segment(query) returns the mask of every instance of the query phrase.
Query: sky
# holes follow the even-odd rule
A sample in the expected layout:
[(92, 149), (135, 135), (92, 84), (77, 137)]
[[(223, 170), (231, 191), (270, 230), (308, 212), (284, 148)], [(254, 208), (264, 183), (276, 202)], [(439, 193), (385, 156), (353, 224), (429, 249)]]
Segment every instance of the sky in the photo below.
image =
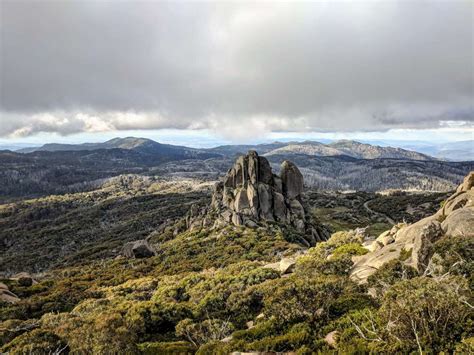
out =
[(144, 136), (165, 142), (198, 146), (291, 139), (338, 138), (440, 141), (474, 140), (474, 4), (471, 0), (455, 1), (384, 0), (376, 1), (258, 2), (114, 1), (59, 1), (0, 0), (0, 143), (31, 144), (58, 142), (102, 141), (117, 136)]

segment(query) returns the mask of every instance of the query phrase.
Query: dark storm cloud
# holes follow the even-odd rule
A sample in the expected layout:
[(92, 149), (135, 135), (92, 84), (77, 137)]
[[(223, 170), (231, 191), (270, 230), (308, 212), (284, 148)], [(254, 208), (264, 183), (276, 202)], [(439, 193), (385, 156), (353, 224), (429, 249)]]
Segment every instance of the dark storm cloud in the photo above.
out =
[(227, 3), (128, 1), (18, 1), (2, 0), (1, 5), (1, 68), (0, 135), (26, 135), (41, 131), (69, 134), (74, 132), (117, 129), (190, 128), (210, 128), (233, 134), (246, 122), (264, 131), (318, 130), (322, 131), (373, 130), (438, 127), (441, 121), (463, 121), (473, 126), (473, 9), (471, 1), (386, 1), (295, 3), (281, 4), (263, 2), (235, 4)]

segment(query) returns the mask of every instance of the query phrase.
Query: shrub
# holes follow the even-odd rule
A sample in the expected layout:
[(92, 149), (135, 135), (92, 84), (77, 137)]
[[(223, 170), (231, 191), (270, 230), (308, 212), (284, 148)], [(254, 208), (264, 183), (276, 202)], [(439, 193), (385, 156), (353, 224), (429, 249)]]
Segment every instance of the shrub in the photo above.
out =
[(194, 354), (195, 348), (190, 343), (182, 341), (178, 341), (174, 342), (148, 342), (139, 344), (138, 347), (142, 355), (168, 354), (177, 354), (181, 355), (188, 354)]
[(474, 353), (474, 337), (469, 337), (471, 338), (464, 339), (459, 343), (456, 345), (455, 349), (456, 353), (463, 354), (470, 354)]
[(362, 244), (363, 240), (362, 236), (358, 235), (353, 231), (342, 231), (334, 233), (326, 242), (319, 243), (313, 248), (309, 249), (309, 254), (312, 255), (317, 256), (323, 259), (326, 258), (334, 252), (337, 248), (342, 247), (346, 245), (353, 244)]
[(312, 322), (321, 317), (321, 311), (326, 312), (334, 301), (343, 294), (354, 292), (357, 288), (353, 283), (346, 279), (341, 277), (331, 276), (312, 278), (301, 278), (295, 275), (263, 284), (262, 289), (264, 296), (264, 312), (267, 317), (273, 317), (279, 325), (283, 326), (305, 321)]
[(255, 341), (246, 345), (244, 349), (251, 351), (264, 351), (284, 352), (295, 351), (306, 346), (306, 344), (310, 343), (312, 332), (310, 326), (304, 322), (300, 324), (296, 324), (292, 327), (291, 327), (287, 333), (280, 335), (266, 337), (260, 340)]
[(349, 256), (358, 255), (363, 255), (365, 254), (369, 251), (360, 245), (362, 244), (356, 243), (350, 243), (348, 244), (342, 245), (333, 250), (333, 256), (335, 257), (345, 255), (351, 255)]
[(196, 323), (189, 319), (183, 319), (176, 327), (176, 335), (183, 337), (197, 347), (200, 345), (213, 341), (217, 341), (223, 339), (228, 336), (233, 332), (234, 328), (233, 324), (231, 322), (218, 319), (209, 319)]
[(125, 353), (134, 354), (138, 352), (135, 344), (137, 340), (135, 332), (130, 330), (121, 314), (113, 309), (104, 312), (100, 311), (83, 314), (62, 313), (56, 315), (52, 314), (45, 315), (42, 319), (42, 327), (56, 334), (66, 340), (72, 352), (101, 354), (110, 353)]
[(30, 319), (25, 321), (16, 319), (12, 319), (0, 323), (0, 344), (6, 344), (13, 340), (16, 337), (22, 334), (39, 327), (41, 323), (35, 319)]
[(336, 256), (331, 257), (328, 259), (324, 259), (320, 257), (316, 256), (310, 254), (299, 258), (296, 264), (296, 273), (304, 277), (309, 276), (311, 277), (321, 275), (341, 275), (339, 276), (347, 275), (353, 265), (350, 255), (344, 254)]
[(438, 274), (443, 274), (448, 272), (455, 275), (460, 275), (467, 278), (469, 281), (471, 288), (474, 288), (474, 238), (467, 236), (456, 236), (454, 237), (443, 237), (435, 243), (434, 248), (435, 255), (439, 255), (439, 257), (435, 258), (437, 266), (440, 267)]
[(394, 285), (385, 295), (379, 313), (381, 324), (387, 325), (383, 338), (388, 342), (393, 341), (399, 341), (402, 351), (413, 351), (418, 350), (428, 352), (454, 351), (454, 344), (460, 340), (467, 321), (472, 316), (472, 312), (467, 303), (472, 295), (469, 290), (465, 279), (458, 277), (451, 277), (439, 280), (422, 277), (418, 277), (413, 279), (401, 281)]
[(395, 259), (388, 262), (383, 265), (373, 274), (368, 278), (368, 286), (376, 288), (379, 291), (385, 291), (390, 286), (401, 280), (406, 280), (411, 279), (418, 276), (418, 272), (412, 267), (407, 265), (399, 259)]
[(14, 340), (0, 348), (2, 353), (17, 354), (34, 354), (57, 353), (63, 351), (67, 348), (67, 344), (56, 335), (53, 333), (40, 329), (36, 329), (23, 334), (15, 338)]

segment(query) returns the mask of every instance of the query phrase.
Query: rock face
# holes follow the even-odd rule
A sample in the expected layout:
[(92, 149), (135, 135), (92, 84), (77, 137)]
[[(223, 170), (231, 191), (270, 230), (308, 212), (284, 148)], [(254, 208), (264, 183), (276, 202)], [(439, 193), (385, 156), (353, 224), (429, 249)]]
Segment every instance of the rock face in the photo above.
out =
[(289, 198), (295, 198), (301, 195), (303, 191), (303, 177), (301, 173), (297, 167), (292, 162), (288, 161), (284, 161), (281, 166), (281, 174), (280, 172), (282, 183), (283, 191), (285, 195)]
[(146, 258), (150, 257), (155, 256), (155, 252), (151, 247), (146, 240), (136, 240), (138, 241), (129, 242), (124, 245), (121, 252), (122, 255), (128, 258)]
[(413, 267), (421, 273), (425, 271), (433, 255), (433, 244), (442, 237), (461, 236), (474, 237), (474, 171), (470, 173), (452, 196), (446, 200), (442, 207), (435, 215), (423, 219), (411, 225), (406, 226), (400, 225), (395, 226), (389, 231), (383, 233), (367, 248), (370, 252), (362, 256), (354, 257), (354, 266), (351, 272), (351, 278), (361, 283), (366, 282), (367, 278), (385, 263), (399, 257), (402, 250), (411, 251), (411, 255), (404, 263)]
[(187, 219), (188, 229), (197, 226), (209, 226), (214, 219), (213, 228), (227, 224), (239, 226), (256, 227), (265, 221), (270, 222), (277, 222), (293, 226), (299, 232), (305, 235), (305, 244), (313, 245), (318, 241), (326, 240), (330, 234), (324, 229), (310, 222), (302, 202), (303, 184), (303, 177), (296, 165), (288, 161), (282, 163), (280, 176), (274, 175), (267, 159), (258, 155), (256, 151), (249, 151), (247, 155), (239, 157), (227, 173), (223, 180), (217, 183), (214, 188), (211, 206), (206, 212), (191, 208), (190, 214)]

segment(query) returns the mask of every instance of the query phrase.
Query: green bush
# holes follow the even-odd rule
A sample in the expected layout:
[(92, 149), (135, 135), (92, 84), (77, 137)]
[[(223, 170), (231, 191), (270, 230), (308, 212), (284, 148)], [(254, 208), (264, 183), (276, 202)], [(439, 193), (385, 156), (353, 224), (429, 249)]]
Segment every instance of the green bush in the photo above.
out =
[(353, 263), (350, 255), (342, 254), (325, 259), (309, 254), (298, 259), (296, 265), (296, 273), (304, 277), (310, 276), (312, 277), (320, 275), (338, 275), (343, 276), (348, 274), (353, 265)]
[(271, 336), (252, 342), (245, 346), (245, 350), (252, 351), (261, 351), (266, 352), (270, 351), (275, 352), (282, 352), (297, 351), (306, 345), (311, 342), (312, 332), (310, 326), (305, 323), (297, 324), (290, 328), (288, 332), (284, 334), (275, 336)]
[(173, 342), (147, 342), (139, 344), (138, 347), (142, 355), (169, 354), (174, 354), (178, 355), (193, 354), (195, 353), (195, 348), (190, 343), (182, 341), (177, 341)]
[(450, 274), (463, 276), (469, 280), (471, 289), (474, 289), (474, 238), (467, 236), (455, 236), (453, 237), (444, 237), (437, 241), (434, 246), (434, 253), (440, 257), (435, 258), (437, 266), (440, 267), (439, 274), (443, 274), (449, 272)]
[(380, 291), (386, 290), (390, 286), (401, 280), (406, 280), (411, 279), (419, 275), (418, 274), (417, 270), (412, 267), (407, 265), (399, 259), (395, 259), (388, 262), (381, 266), (375, 273), (368, 277), (367, 281), (369, 287), (373, 287)]
[(66, 343), (53, 333), (40, 329), (36, 329), (23, 334), (15, 338), (14, 340), (0, 348), (1, 353), (16, 354), (20, 355), (23, 354), (35, 354), (56, 353), (60, 351), (65, 351), (68, 347)]
[(415, 351), (419, 350), (425, 352), (453, 352), (456, 343), (460, 341), (468, 321), (473, 317), (472, 309), (467, 303), (472, 302), (472, 294), (468, 288), (466, 280), (459, 277), (449, 277), (438, 280), (422, 277), (418, 277), (413, 279), (401, 281), (392, 286), (385, 294), (379, 311), (380, 323), (385, 326), (382, 336), (386, 343), (399, 342), (399, 351)]
[(321, 312), (327, 312), (333, 302), (343, 295), (354, 292), (357, 288), (354, 284), (345, 278), (334, 276), (323, 276), (315, 278), (301, 278), (296, 275), (292, 275), (291, 277), (271, 281), (262, 285), (264, 308), (263, 312), (268, 317), (273, 317), (280, 326), (287, 326), (296, 323), (305, 321), (312, 322), (321, 317)]
[(230, 335), (234, 331), (234, 327), (231, 322), (218, 319), (209, 319), (196, 323), (189, 319), (183, 319), (176, 327), (176, 334), (184, 338), (197, 347), (201, 345), (209, 342), (222, 340)]
[(363, 255), (365, 254), (369, 251), (360, 245), (362, 244), (356, 243), (350, 243), (348, 244), (342, 245), (333, 250), (333, 256), (335, 257), (345, 255), (351, 255), (349, 256), (358, 255)]

